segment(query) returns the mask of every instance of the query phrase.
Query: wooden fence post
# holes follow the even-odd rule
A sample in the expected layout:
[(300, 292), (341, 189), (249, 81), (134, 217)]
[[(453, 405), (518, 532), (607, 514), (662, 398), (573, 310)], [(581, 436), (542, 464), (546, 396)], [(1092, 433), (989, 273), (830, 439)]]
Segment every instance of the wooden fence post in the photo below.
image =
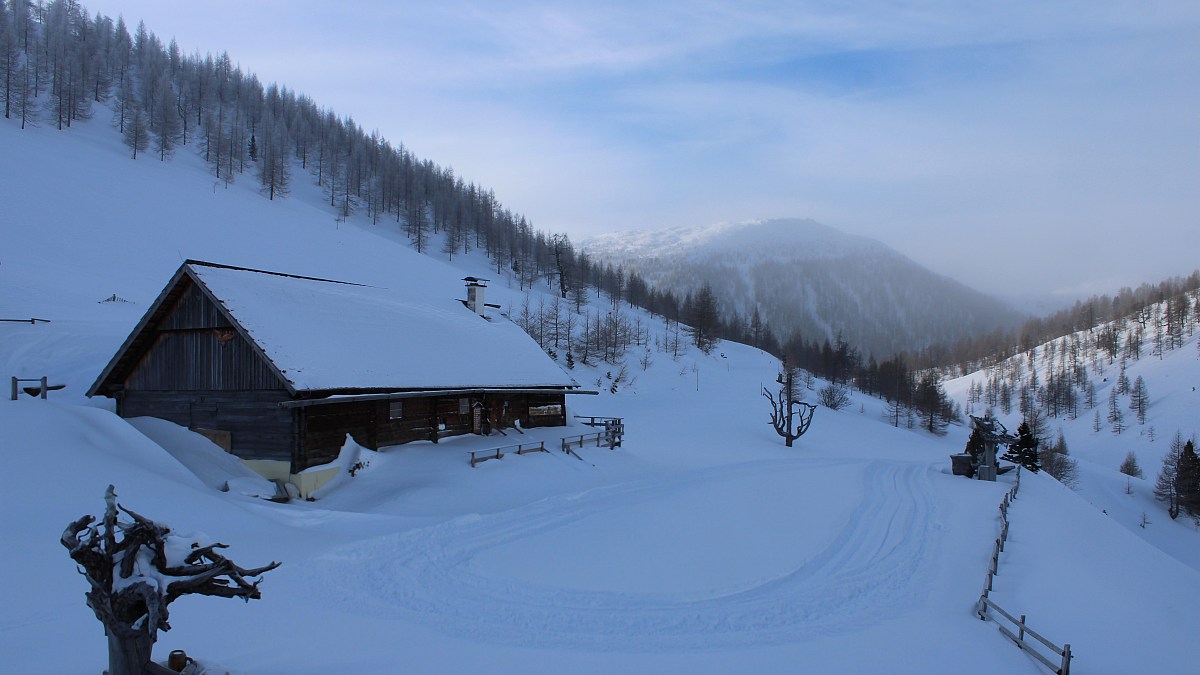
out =
[(15, 375), (11, 379), (11, 400), (15, 401), (18, 400), (18, 379)]
[(1059, 671), (1059, 675), (1069, 675), (1070, 667), (1071, 653), (1070, 644), (1066, 643), (1063, 647), (1062, 660), (1062, 664)]

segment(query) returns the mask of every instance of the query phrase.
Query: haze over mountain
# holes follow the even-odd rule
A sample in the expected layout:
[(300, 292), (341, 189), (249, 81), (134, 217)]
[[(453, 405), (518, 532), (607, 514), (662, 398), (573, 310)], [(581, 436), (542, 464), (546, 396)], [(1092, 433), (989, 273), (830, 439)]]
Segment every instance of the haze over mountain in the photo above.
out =
[(774, 219), (652, 231), (615, 232), (586, 240), (580, 246), (589, 256), (637, 272), (656, 287), (692, 292), (708, 282), (726, 311), (736, 311), (748, 319), (756, 309), (782, 340), (798, 332), (806, 341), (835, 339), (839, 333), (852, 345), (879, 357), (1014, 326), (1021, 320), (1020, 314), (1000, 301), (922, 267), (879, 241), (846, 233), (809, 219)]

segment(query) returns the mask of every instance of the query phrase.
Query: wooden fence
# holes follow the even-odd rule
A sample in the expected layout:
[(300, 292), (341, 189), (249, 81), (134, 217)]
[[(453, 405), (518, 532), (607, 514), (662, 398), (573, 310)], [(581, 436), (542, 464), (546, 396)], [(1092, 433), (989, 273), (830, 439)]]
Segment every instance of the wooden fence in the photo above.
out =
[(614, 422), (620, 423), (622, 418), (599, 416), (590, 416), (574, 415), (575, 419), (581, 420), (581, 424), (592, 427), (601, 427), (606, 425), (607, 423)]
[[(1021, 615), (1019, 619), (1012, 616), (989, 598), (980, 597), (980, 611), (981, 619), (990, 618), (997, 623), (999, 631), (1014, 642), (1018, 646), (1058, 675), (1069, 675), (1072, 655), (1069, 642), (1060, 647), (1028, 627), (1026, 623), (1026, 615)], [(1036, 640), (1059, 659), (1057, 664), (1037, 650), (1034, 644), (1027, 640), (1027, 636)], [(991, 616), (992, 611), (1012, 623), (1017, 632), (1015, 633)]]
[(575, 447), (582, 448), (589, 445), (593, 445), (596, 447), (606, 447), (613, 449), (620, 446), (621, 440), (621, 434), (613, 430), (606, 429), (602, 431), (565, 437), (561, 439), (562, 451), (567, 452), (569, 448)]
[[(19, 378), (15, 376), (11, 378), (11, 400), (17, 401), (21, 390), (25, 391), (29, 395), (38, 397), (42, 399), (47, 399), (47, 391), (60, 390), (67, 386), (63, 384), (51, 385), (48, 384), (48, 378), (44, 376), (40, 378)], [(36, 386), (21, 386), (22, 382), (29, 383), (36, 383)]]
[(490, 449), (469, 451), (470, 459), (470, 463), (473, 469), (478, 464), (491, 459), (502, 459), (506, 451), (510, 451), (520, 455), (528, 454), (534, 452), (548, 452), (543, 441), (539, 442), (513, 445)]
[[(1000, 506), (1001, 526), (1000, 536), (995, 540), (985, 584), (976, 606), (976, 612), (981, 621), (990, 619), (996, 623), (999, 631), (1032, 656), (1059, 675), (1069, 675), (1072, 655), (1069, 642), (1060, 647), (1031, 629), (1026, 624), (1026, 615), (1021, 615), (1018, 620), (990, 599), (989, 595), (993, 588), (994, 577), (998, 575), (1000, 555), (1004, 550), (1009, 531), (1008, 509), (1010, 505), (1019, 493), (1021, 473), (1021, 467), (1017, 466), (1016, 483), (1006, 494)], [(1059, 658), (1058, 665), (1038, 651), (1033, 643), (1026, 639), (1027, 635), (1035, 639)], [(1017, 633), (998, 622), (992, 612), (1012, 623)]]
[[(594, 427), (603, 427), (601, 431), (564, 437), (560, 441), (560, 451), (586, 462), (574, 449), (589, 446), (615, 448), (620, 447), (623, 439), (624, 427), (621, 418), (601, 417), (576, 417), (587, 420), (583, 424)], [(548, 452), (544, 441), (539, 442), (507, 446), (496, 448), (468, 451), (473, 469), (478, 464), (491, 459), (501, 459), (507, 450), (521, 454), (535, 452)]]

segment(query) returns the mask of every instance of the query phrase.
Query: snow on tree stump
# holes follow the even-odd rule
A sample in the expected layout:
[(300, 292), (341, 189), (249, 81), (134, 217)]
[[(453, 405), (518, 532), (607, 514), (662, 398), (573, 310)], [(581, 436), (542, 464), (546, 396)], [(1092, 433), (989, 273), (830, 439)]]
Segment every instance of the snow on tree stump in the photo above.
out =
[[(108, 675), (140, 675), (170, 671), (152, 662), (151, 652), (159, 630), (170, 630), (167, 605), (180, 596), (195, 594), (251, 600), (260, 598), (257, 577), (279, 566), (278, 561), (259, 568), (243, 569), (216, 551), (227, 546), (219, 543), (204, 545), (173, 534), (169, 528), (139, 515), (117, 504), (114, 486), (109, 485), (105, 496), (106, 510), (102, 521), (86, 515), (68, 525), (60, 540), (89, 583), (90, 589), (85, 595), (88, 605), (105, 627), (109, 648)], [(118, 520), (119, 512), (129, 517), (130, 521)]]

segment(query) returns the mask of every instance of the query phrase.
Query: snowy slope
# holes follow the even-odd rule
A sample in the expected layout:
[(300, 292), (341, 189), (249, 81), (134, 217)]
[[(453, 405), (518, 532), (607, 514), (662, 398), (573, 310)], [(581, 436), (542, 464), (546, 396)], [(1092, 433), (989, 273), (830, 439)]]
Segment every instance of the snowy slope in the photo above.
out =
[[(104, 636), (83, 602), (84, 584), (56, 538), (68, 521), (101, 510), (104, 485), (115, 483), (123, 504), (185, 532), (229, 543), (231, 557), (247, 565), (283, 560), (263, 581), (263, 600), (245, 604), (185, 597), (172, 607), (172, 631), (161, 635), (156, 654), (181, 647), (211, 666), (235, 673), (516, 672), (920, 672), (1037, 673), (1045, 671), (972, 613), (997, 531), (996, 507), (1008, 486), (953, 478), (946, 458), (966, 441), (961, 427), (944, 438), (890, 427), (880, 417), (880, 401), (858, 397), (844, 411), (819, 410), (811, 431), (789, 450), (768, 426), (760, 387), (773, 381), (779, 363), (760, 351), (725, 343), (712, 356), (689, 350), (677, 360), (658, 352), (616, 393), (570, 400), (573, 414), (623, 416), (629, 431), (622, 449), (581, 448), (582, 461), (558, 452), (507, 456), (470, 469), (465, 450), (584, 433), (588, 428), (531, 430), (522, 436), (459, 437), (440, 444), (416, 443), (364, 454), (368, 467), (320, 501), (278, 505), (215, 489), (222, 468), (192, 447), (185, 464), (155, 444), (187, 444), (182, 431), (125, 422), (81, 396), (182, 259), (191, 257), (409, 290), (429, 296), (459, 298), (465, 270), (487, 276), (484, 260), (457, 258), (453, 267), (407, 249), (387, 228), (338, 223), (324, 211), (318, 191), (298, 179), (290, 199), (269, 203), (243, 177), (228, 190), (216, 188), (187, 148), (171, 164), (129, 159), (99, 116), (65, 134), (45, 129), (22, 133), (0, 122), (0, 146), (13, 161), (4, 180), (0, 304), (3, 317), (39, 316), (51, 324), (2, 324), (1, 369), (68, 384), (48, 400), (0, 401), (0, 426), (10, 483), (0, 497), (9, 549), (0, 578), (0, 654), (9, 673), (84, 673), (104, 667)], [(1052, 481), (1029, 480), (1013, 510), (1012, 540), (993, 597), (1059, 642), (1073, 643), (1078, 673), (1183, 672), (1195, 654), (1187, 632), (1200, 621), (1200, 574), (1141, 541)], [(571, 373), (583, 386), (606, 382), (609, 366), (578, 367)], [(517, 304), (522, 294), (496, 283), (488, 300)], [(76, 177), (68, 189), (52, 180), (66, 168)], [(1137, 616), (1137, 632), (1108, 616)], [(131, 303), (97, 303), (114, 292)]]
[[(6, 371), (43, 374), (69, 385), (65, 394), (78, 401), (107, 362), (185, 258), (354, 282), (389, 289), (399, 289), (419, 302), (441, 303), (464, 297), (463, 272), (489, 277), (489, 262), (477, 256), (458, 257), (454, 268), (394, 243), (404, 239), (394, 226), (360, 227), (338, 223), (326, 207), (319, 189), (298, 173), (292, 197), (271, 202), (256, 192), (253, 175), (242, 174), (229, 189), (212, 178), (192, 148), (182, 148), (171, 162), (130, 158), (101, 111), (94, 121), (60, 132), (45, 128), (21, 132), (9, 122), (0, 123), (0, 143), (5, 151), (7, 174), (2, 188), (5, 213), (0, 228), (5, 247), (0, 262), (0, 318), (47, 318), (51, 324), (9, 324), (0, 336), (0, 363)], [(521, 295), (498, 288), (487, 299), (504, 305), (517, 301)], [(113, 294), (129, 302), (99, 303)]]
[[(1107, 419), (1107, 404), (1119, 373), (1119, 366), (1100, 354), (1097, 368), (1089, 367), (1096, 393), (1096, 407), (1090, 408), (1081, 402), (1076, 420), (1065, 416), (1047, 419), (1051, 438), (1061, 429), (1072, 457), (1079, 461), (1078, 494), (1132, 533), (1194, 569), (1200, 570), (1200, 526), (1185, 516), (1172, 522), (1163, 505), (1153, 500), (1153, 486), (1173, 437), (1178, 433), (1186, 440), (1200, 433), (1200, 332), (1185, 339), (1183, 346), (1163, 353), (1161, 357), (1145, 352), (1140, 359), (1127, 360), (1126, 376), (1132, 381), (1142, 376), (1151, 397), (1144, 424), (1139, 424), (1128, 406), (1128, 395), (1118, 395), (1118, 404), (1129, 426), (1117, 435)], [(973, 382), (985, 384), (990, 372), (978, 372), (947, 382), (946, 391), (967, 406), (967, 391)], [(1134, 452), (1145, 478), (1129, 478), (1117, 470), (1128, 453)], [(1011, 429), (1018, 427), (1021, 417), (1015, 410), (1008, 416), (993, 411)], [(1048, 372), (1044, 358), (1036, 357), (1033, 362), (1040, 381), (1044, 382)], [(1000, 364), (993, 372), (1010, 368), (1010, 361)], [(1013, 358), (1027, 365), (1027, 354)], [(1101, 423), (1099, 430), (1094, 429), (1098, 412)], [(1040, 345), (1036, 353), (1045, 355), (1045, 345)], [(1151, 522), (1142, 527), (1143, 513)]]

